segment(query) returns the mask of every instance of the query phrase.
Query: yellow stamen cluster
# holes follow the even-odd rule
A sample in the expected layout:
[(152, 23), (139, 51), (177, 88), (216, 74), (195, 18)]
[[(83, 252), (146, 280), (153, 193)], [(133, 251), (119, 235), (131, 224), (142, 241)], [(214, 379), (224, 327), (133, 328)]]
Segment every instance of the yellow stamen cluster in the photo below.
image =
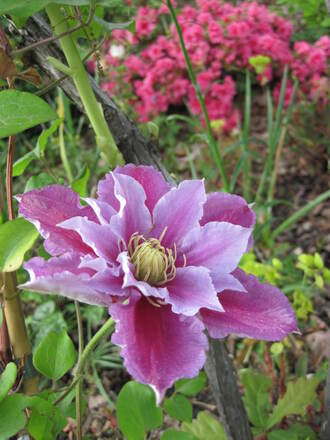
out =
[(174, 252), (170, 249), (166, 248), (161, 245), (161, 241), (166, 231), (166, 228), (159, 239), (152, 238), (147, 240), (141, 235), (133, 234), (128, 245), (128, 251), (131, 261), (134, 265), (135, 268), (134, 275), (137, 280), (148, 282), (151, 285), (159, 286), (174, 279), (176, 272), (175, 263), (177, 256), (175, 244), (174, 247)]

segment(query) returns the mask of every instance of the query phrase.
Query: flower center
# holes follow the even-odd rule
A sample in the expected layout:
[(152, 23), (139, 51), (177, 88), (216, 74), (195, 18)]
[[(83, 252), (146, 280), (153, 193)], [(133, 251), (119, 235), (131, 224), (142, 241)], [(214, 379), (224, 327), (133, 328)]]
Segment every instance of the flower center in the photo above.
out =
[(176, 270), (175, 266), (176, 256), (176, 247), (174, 244), (174, 255), (171, 249), (166, 248), (160, 244), (165, 232), (164, 230), (159, 240), (154, 238), (147, 240), (141, 235), (133, 234), (129, 242), (128, 249), (130, 260), (134, 266), (134, 275), (137, 280), (148, 282), (151, 285), (161, 285), (172, 280), (175, 276)]

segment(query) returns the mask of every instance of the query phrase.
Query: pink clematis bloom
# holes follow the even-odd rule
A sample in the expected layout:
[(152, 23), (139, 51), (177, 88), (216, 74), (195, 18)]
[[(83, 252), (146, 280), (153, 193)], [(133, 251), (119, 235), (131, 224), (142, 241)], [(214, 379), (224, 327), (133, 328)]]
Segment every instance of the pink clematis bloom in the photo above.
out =
[(177, 186), (170, 186), (159, 172), (148, 166), (136, 166), (129, 164), (110, 173), (99, 183), (97, 199), (85, 198), (86, 206), (81, 206), (78, 194), (64, 186), (54, 185), (38, 190), (33, 190), (18, 197), (20, 214), (36, 226), (45, 240), (44, 245), (51, 258), (47, 261), (39, 257), (33, 258), (24, 265), (31, 278), (22, 288), (45, 293), (58, 294), (87, 303), (107, 306), (116, 323), (116, 330), (111, 340), (120, 346), (127, 370), (137, 380), (152, 386), (160, 400), (168, 388), (180, 377), (195, 377), (204, 364), (208, 345), (205, 328), (212, 337), (223, 338), (229, 333), (267, 340), (279, 340), (298, 329), (295, 315), (285, 295), (276, 287), (259, 283), (256, 277), (244, 274), (237, 266), (243, 254), (251, 247), (255, 215), (243, 198), (219, 192), (206, 195), (203, 180), (184, 181)]

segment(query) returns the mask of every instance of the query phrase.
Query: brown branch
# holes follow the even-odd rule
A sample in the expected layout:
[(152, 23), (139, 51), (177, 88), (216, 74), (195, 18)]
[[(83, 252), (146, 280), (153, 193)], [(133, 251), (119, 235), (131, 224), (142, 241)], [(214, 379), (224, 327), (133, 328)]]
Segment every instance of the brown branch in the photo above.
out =
[(209, 339), (210, 349), (205, 368), (216, 403), (219, 414), (227, 436), (227, 440), (252, 440), (253, 438), (250, 426), (248, 420), (238, 388), (237, 384), (237, 380), (233, 364), (228, 354), (224, 341)]
[(327, 10), (330, 15), (330, 0), (325, 0), (325, 2), (327, 9)]

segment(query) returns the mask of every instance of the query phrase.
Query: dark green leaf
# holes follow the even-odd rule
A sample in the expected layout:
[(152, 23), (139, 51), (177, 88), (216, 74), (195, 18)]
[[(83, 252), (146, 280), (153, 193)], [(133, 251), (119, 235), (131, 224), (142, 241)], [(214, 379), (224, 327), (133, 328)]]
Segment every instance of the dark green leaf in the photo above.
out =
[(65, 373), (73, 367), (76, 359), (76, 354), (74, 346), (70, 338), (64, 329), (59, 333), (51, 332), (42, 341), (35, 351), (33, 358), (33, 364), (37, 370), (50, 379), (57, 380), (62, 377)]
[(183, 422), (181, 426), (182, 431), (189, 433), (195, 436), (199, 440), (226, 440), (225, 432), (222, 426), (219, 421), (212, 416), (208, 411), (198, 412), (197, 420), (196, 418), (192, 423)]
[(192, 420), (192, 406), (189, 400), (185, 396), (177, 394), (169, 398), (165, 399), (164, 406), (167, 413), (173, 418), (180, 421), (184, 421), (191, 422)]
[(190, 379), (182, 379), (178, 380), (175, 384), (175, 390), (185, 395), (189, 396), (193, 396), (199, 393), (204, 387), (206, 383), (206, 376), (204, 372), (200, 372), (200, 373), (197, 377)]
[(15, 363), (13, 362), (9, 362), (6, 366), (5, 370), (3, 372), (0, 377), (0, 403), (8, 394), (8, 393), (13, 386), (16, 380), (17, 372), (17, 368)]
[(255, 426), (265, 428), (269, 417), (269, 413), (271, 409), (269, 394), (272, 388), (272, 380), (262, 374), (255, 373), (251, 370), (246, 370), (241, 374), (241, 379), (244, 386), (245, 394), (243, 398), (250, 422)]
[(0, 129), (0, 138), (6, 137), (23, 131), (27, 129), (52, 119), (57, 118), (57, 113), (49, 106), (47, 102), (31, 93), (14, 90), (5, 90), (0, 93), (0, 118), (1, 122)]
[(274, 410), (267, 423), (267, 429), (268, 429), (280, 422), (283, 417), (294, 414), (303, 416), (306, 412), (307, 405), (312, 404), (316, 396), (316, 389), (319, 383), (319, 379), (315, 377), (309, 379), (305, 377), (300, 377), (295, 383), (289, 382), (286, 393), (278, 402)]
[(125, 384), (119, 394), (117, 402), (117, 415), (120, 428), (128, 440), (143, 440), (147, 431), (154, 429), (161, 425), (162, 421), (162, 412), (160, 408), (156, 406), (156, 401), (155, 394), (151, 388), (140, 383), (131, 381)]
[(38, 236), (38, 232), (33, 225), (22, 218), (18, 218), (14, 220), (0, 225), (0, 271), (9, 272), (17, 270), (22, 264), (26, 251), (30, 249), (33, 245)]

